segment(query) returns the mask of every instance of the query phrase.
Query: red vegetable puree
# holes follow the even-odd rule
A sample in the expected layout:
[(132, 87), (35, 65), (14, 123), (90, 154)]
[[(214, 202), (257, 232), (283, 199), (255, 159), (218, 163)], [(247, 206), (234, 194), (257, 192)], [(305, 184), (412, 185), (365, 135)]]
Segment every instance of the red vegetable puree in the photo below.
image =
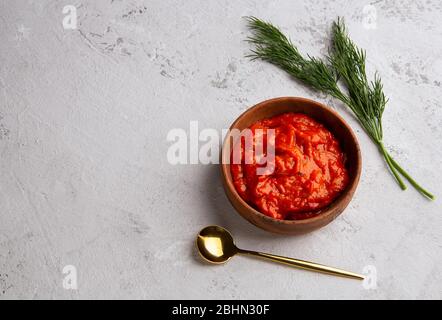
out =
[[(322, 125), (304, 114), (287, 113), (256, 122), (250, 128), (253, 138), (252, 142), (253, 150), (244, 150), (247, 146), (244, 139), (235, 146), (241, 150), (240, 161), (231, 161), (231, 171), (235, 187), (240, 196), (248, 203), (264, 214), (277, 219), (285, 219), (294, 220), (305, 219), (317, 215), (318, 210), (327, 206), (344, 190), (348, 182), (348, 175), (345, 165), (345, 155), (342, 151), (336, 138)], [(263, 155), (267, 155), (266, 148), (274, 146), (273, 169), (264, 174), (257, 174), (257, 168), (264, 166), (257, 161), (255, 149), (258, 136), (266, 135), (266, 129), (274, 129), (274, 139), (267, 143), (265, 138)], [(245, 157), (252, 155), (252, 160), (246, 163)]]

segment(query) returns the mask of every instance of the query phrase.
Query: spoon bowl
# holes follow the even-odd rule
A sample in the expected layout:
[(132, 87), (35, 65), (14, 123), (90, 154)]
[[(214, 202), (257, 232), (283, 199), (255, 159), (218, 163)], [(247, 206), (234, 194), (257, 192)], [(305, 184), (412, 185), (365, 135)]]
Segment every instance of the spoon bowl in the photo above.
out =
[(238, 249), (235, 245), (232, 235), (225, 229), (219, 226), (209, 226), (202, 229), (198, 234), (196, 242), (199, 252), (203, 258), (209, 262), (214, 263), (221, 264), (226, 262), (233, 256), (238, 253)]

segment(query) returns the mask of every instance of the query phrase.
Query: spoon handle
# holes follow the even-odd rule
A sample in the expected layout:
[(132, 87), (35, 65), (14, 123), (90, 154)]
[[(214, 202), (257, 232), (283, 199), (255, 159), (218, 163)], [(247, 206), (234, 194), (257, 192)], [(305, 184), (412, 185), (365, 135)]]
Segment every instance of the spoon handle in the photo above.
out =
[(296, 259), (264, 253), (252, 251), (247, 250), (239, 249), (238, 253), (247, 255), (251, 255), (263, 258), (272, 261), (277, 262), (295, 267), (312, 271), (324, 273), (339, 276), (355, 279), (362, 280), (364, 279), (364, 276), (351, 272), (319, 264), (312, 262)]

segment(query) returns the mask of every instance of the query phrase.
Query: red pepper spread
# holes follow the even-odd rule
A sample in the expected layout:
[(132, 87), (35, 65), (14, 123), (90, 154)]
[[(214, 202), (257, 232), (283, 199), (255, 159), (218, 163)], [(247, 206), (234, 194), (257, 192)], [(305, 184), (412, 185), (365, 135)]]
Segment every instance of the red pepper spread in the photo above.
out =
[[(253, 137), (252, 144), (245, 143), (244, 139), (233, 148), (231, 161), (231, 171), (235, 187), (240, 196), (248, 203), (259, 211), (268, 216), (278, 219), (298, 220), (309, 218), (318, 214), (319, 209), (326, 207), (344, 190), (348, 182), (348, 175), (345, 165), (345, 155), (342, 151), (336, 138), (321, 124), (304, 114), (286, 113), (256, 122), (250, 128)], [(264, 146), (262, 154), (267, 155), (268, 146), (274, 146), (274, 157), (269, 157), (268, 161), (274, 162), (265, 164), (257, 163), (256, 148), (258, 137)], [(274, 129), (274, 139), (266, 143), (267, 129)], [(233, 151), (240, 149), (240, 161), (233, 161)], [(273, 168), (264, 174), (256, 172), (260, 167)], [(251, 161), (245, 161), (245, 157), (251, 156)], [(244, 150), (251, 145), (254, 150)]]

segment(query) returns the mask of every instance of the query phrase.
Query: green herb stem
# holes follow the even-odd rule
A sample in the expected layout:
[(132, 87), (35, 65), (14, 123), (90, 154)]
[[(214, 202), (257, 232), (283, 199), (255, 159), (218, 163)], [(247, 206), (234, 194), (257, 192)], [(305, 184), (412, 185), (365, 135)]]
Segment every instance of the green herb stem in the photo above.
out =
[(391, 157), (388, 152), (385, 148), (382, 142), (381, 141), (378, 145), (379, 148), (381, 153), (383, 156), (389, 168), (396, 180), (402, 190), (406, 190), (407, 188), (403, 181), (400, 177), (394, 165), (391, 160)]
[(422, 194), (431, 200), (435, 200), (435, 196), (417, 183), (398, 163), (388, 154), (388, 156), (390, 160), (393, 165), (401, 175), (407, 179), (412, 186)]

